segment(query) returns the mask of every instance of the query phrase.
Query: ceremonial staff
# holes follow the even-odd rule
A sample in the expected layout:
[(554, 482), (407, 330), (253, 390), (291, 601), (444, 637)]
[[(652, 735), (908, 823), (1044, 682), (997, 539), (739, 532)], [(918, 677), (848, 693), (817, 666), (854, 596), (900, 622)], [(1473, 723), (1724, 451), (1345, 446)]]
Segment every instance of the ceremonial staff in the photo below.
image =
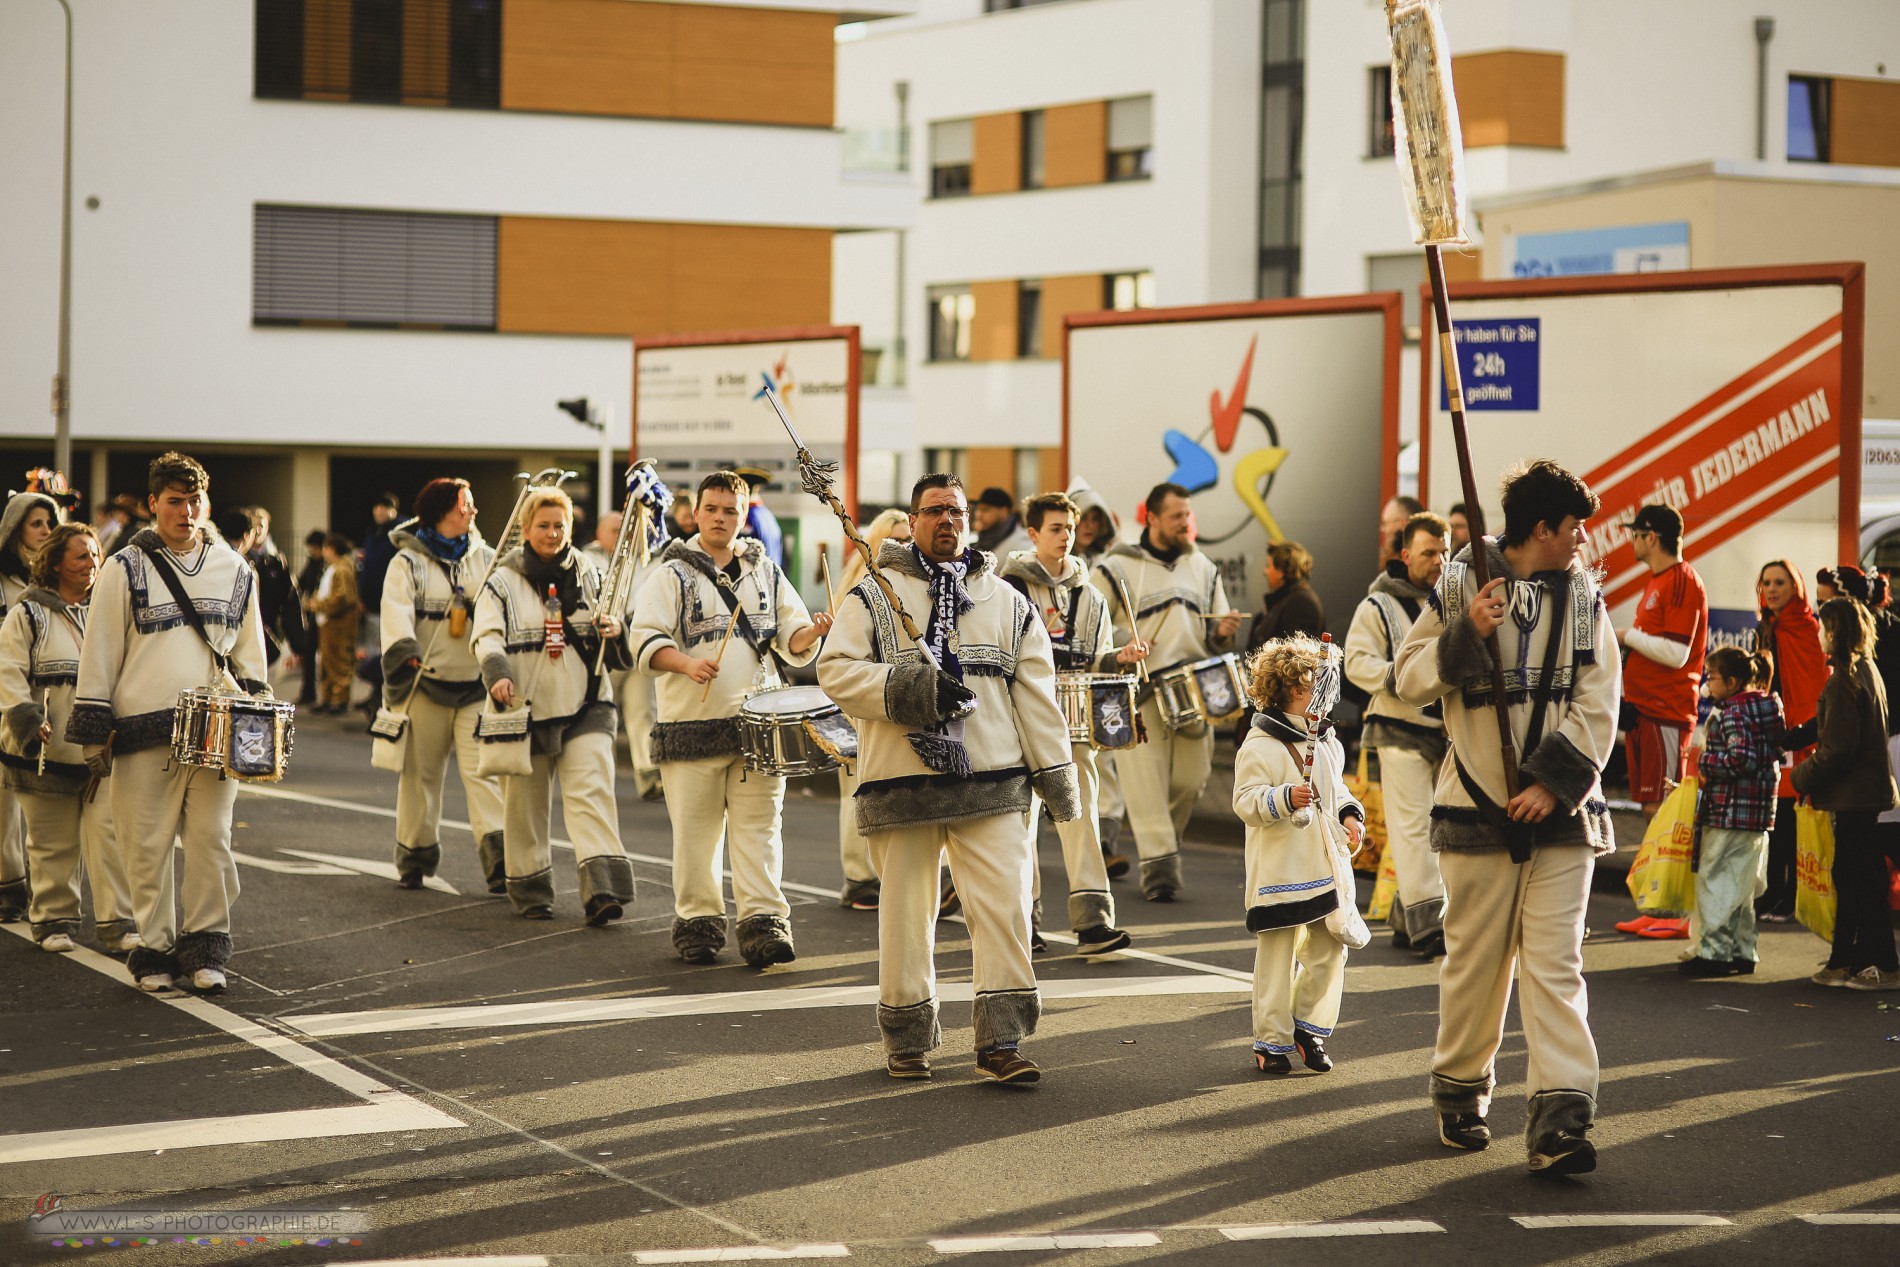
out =
[[(1449, 310), (1441, 244), (1468, 244), (1461, 132), (1452, 82), (1449, 47), (1436, 0), (1386, 0), (1393, 57), (1391, 79), (1396, 154), (1405, 179), (1407, 207), (1415, 242), (1425, 247), (1446, 390), (1467, 518), (1472, 536), (1471, 566), (1479, 593), (1490, 583), (1484, 521), (1470, 454), (1458, 355)], [(1492, 704), (1496, 714), (1508, 803), (1519, 792), (1519, 775), (1499, 646), (1494, 630), (1484, 642), (1491, 662)]]

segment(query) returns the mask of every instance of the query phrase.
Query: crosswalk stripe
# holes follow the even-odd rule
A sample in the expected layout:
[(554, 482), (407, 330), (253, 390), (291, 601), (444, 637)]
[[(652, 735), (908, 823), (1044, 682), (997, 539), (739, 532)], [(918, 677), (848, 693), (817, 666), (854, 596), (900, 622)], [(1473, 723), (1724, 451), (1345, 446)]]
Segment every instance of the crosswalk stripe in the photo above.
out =
[(1266, 1224), (1219, 1228), (1220, 1233), (1229, 1240), (1240, 1241), (1434, 1233), (1442, 1233), (1447, 1230), (1438, 1223), (1425, 1220), (1385, 1220), (1334, 1222)]
[(1570, 1215), (1512, 1216), (1512, 1221), (1527, 1229), (1610, 1227), (1704, 1226), (1732, 1225), (1732, 1220), (1717, 1216), (1701, 1214), (1607, 1214), (1603, 1215)]
[(679, 1250), (634, 1251), (634, 1261), (641, 1264), (668, 1264), (710, 1262), (725, 1262), (850, 1257), (850, 1251), (845, 1245), (833, 1243), (786, 1247), (748, 1246)]
[(1018, 1252), (1028, 1250), (1063, 1250), (1154, 1246), (1160, 1243), (1160, 1237), (1154, 1232), (1129, 1233), (978, 1236), (934, 1239), (929, 1242), (932, 1249), (944, 1254), (1000, 1252)]
[(1900, 1213), (1840, 1213), (1838, 1214), (1807, 1214), (1800, 1216), (1802, 1220), (1811, 1224), (1827, 1226), (1880, 1225), (1900, 1225)]

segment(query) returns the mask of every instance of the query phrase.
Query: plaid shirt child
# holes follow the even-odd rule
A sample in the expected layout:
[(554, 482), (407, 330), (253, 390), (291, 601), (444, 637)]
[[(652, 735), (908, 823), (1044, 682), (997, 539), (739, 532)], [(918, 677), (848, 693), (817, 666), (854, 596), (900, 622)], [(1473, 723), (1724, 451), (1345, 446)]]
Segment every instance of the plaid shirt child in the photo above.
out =
[(1779, 743), (1785, 726), (1779, 697), (1771, 692), (1743, 690), (1718, 703), (1708, 721), (1699, 769), (1702, 782), (1697, 818), (1703, 826), (1744, 831), (1769, 831), (1773, 824), (1779, 773)]

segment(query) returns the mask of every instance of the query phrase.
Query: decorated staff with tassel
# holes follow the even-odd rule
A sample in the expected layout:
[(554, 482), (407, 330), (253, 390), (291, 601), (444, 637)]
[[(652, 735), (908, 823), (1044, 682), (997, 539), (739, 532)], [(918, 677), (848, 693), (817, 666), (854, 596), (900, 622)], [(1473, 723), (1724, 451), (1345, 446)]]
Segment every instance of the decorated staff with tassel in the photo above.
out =
[(1472, 541), (1445, 569), (1433, 597), (1402, 645), (1395, 664), (1395, 695), (1416, 707), (1441, 703), (1451, 758), (1440, 768), (1431, 827), (1447, 895), (1439, 1027), (1430, 1086), (1442, 1142), (1455, 1149), (1482, 1150), (1491, 1140), (1486, 1119), (1515, 968), (1529, 1062), (1527, 1141), (1529, 1167), (1534, 1173), (1577, 1174), (1595, 1169), (1597, 1153), (1588, 1136), (1596, 1115), (1599, 1063), (1588, 1021), (1581, 948), (1594, 856), (1615, 848), (1599, 776), (1613, 746), (1621, 678), (1614, 635), (1596, 580), (1579, 561), (1585, 525), (1599, 501), (1579, 478), (1550, 461), (1531, 461), (1508, 474), (1503, 485), (1504, 533), (1487, 539), (1470, 458), (1439, 244), (1464, 241), (1460, 145), (1445, 37), (1434, 0), (1388, 0), (1399, 152), (1416, 239), (1427, 246), (1445, 373)]
[[(1047, 631), (1024, 597), (997, 576), (995, 556), (964, 546), (969, 514), (964, 489), (955, 475), (936, 473), (920, 478), (910, 495), (912, 542), (886, 540), (870, 575), (847, 595), (819, 663), (820, 684), (859, 725), (861, 752), (856, 812), (881, 878), (878, 1018), (891, 1077), (931, 1077), (928, 1053), (941, 1042), (933, 960), (940, 854), (947, 848), (973, 945), (975, 1041), (979, 1074), (1009, 1085), (1036, 1082), (1041, 1071), (1018, 1047), (1035, 1029), (1041, 1005), (1031, 960), (1030, 922), (1033, 852), (1024, 821), (1034, 789), (1060, 824), (1082, 812), (1066, 726), (1055, 699), (1053, 659)], [(910, 614), (927, 613), (921, 634)]]
[(746, 481), (734, 471), (719, 471), (700, 481), (695, 506), (696, 535), (668, 545), (635, 605), (632, 645), (638, 668), (659, 680), (651, 751), (659, 770), (673, 830), (674, 946), (682, 961), (712, 964), (728, 939), (721, 873), (729, 846), (740, 955), (751, 967), (764, 968), (796, 959), (789, 904), (783, 893), (781, 820), (785, 778), (746, 769), (741, 746), (739, 712), (749, 694), (780, 685), (776, 661), (809, 664), (832, 620), (828, 612), (812, 615), (758, 538), (738, 537), (750, 493)]

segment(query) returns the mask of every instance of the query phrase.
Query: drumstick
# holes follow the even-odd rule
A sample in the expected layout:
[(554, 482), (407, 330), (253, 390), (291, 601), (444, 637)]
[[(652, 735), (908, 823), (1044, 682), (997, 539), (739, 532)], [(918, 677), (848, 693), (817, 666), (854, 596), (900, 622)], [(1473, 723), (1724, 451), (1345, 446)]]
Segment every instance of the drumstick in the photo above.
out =
[[(737, 610), (731, 614), (727, 628), (716, 653), (714, 663), (716, 668), (720, 663), (724, 652), (737, 622)], [(708, 696), (713, 679), (709, 677), (703, 685), (700, 702), (705, 702)]]
[[(1132, 645), (1140, 647), (1141, 643), (1137, 626), (1136, 608), (1130, 600), (1125, 583), (1119, 575), (1111, 572), (1110, 575), (1122, 600), (1125, 610), (1130, 618)], [(1145, 683), (1149, 676), (1144, 659), (1137, 662), (1137, 676)]]
[(827, 610), (835, 615), (835, 597), (833, 593), (831, 577), (828, 562), (828, 550), (825, 543), (819, 543), (819, 559), (820, 571), (827, 594)]
[[(47, 759), (47, 741), (42, 739), (38, 756), (37, 775), (44, 778)], [(47, 716), (48, 703), (50, 696), (50, 686), (43, 690), (41, 705), (43, 719)]]

